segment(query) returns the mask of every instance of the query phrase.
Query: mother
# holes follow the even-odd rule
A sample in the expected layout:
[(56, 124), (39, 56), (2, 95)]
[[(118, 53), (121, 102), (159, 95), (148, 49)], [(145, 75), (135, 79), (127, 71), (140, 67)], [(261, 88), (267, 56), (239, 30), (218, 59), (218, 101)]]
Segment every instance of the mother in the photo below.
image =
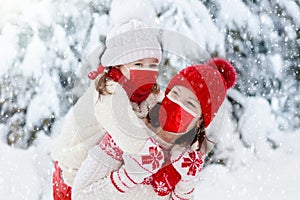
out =
[[(138, 198), (145, 199), (188, 199), (192, 198), (194, 187), (194, 182), (199, 172), (202, 168), (204, 156), (207, 152), (204, 146), (210, 141), (206, 138), (205, 129), (211, 122), (217, 113), (226, 96), (226, 91), (233, 86), (236, 80), (236, 73), (233, 67), (226, 61), (222, 59), (212, 59), (205, 64), (193, 65), (182, 70), (172, 78), (165, 93), (165, 97), (162, 102), (158, 110), (158, 117), (154, 118), (149, 115), (150, 124), (146, 123), (157, 134), (145, 136), (139, 135), (139, 132), (132, 132), (130, 136), (125, 133), (111, 136), (109, 131), (105, 136), (98, 144), (94, 146), (80, 168), (75, 179), (74, 186), (74, 199), (134, 199)], [(136, 149), (135, 145), (144, 147), (134, 153), (127, 153), (130, 148)], [(196, 146), (196, 152), (191, 150), (190, 146)], [(144, 124), (139, 124), (143, 128)], [(126, 152), (122, 151), (126, 148)]]

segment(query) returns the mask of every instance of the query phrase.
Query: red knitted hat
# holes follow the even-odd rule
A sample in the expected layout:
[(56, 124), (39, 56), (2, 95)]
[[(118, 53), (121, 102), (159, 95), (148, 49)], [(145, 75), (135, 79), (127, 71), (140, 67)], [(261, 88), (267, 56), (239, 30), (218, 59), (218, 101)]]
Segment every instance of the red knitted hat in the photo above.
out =
[(216, 58), (211, 60), (204, 64), (198, 64), (187, 67), (180, 71), (171, 79), (165, 92), (166, 96), (172, 88), (176, 85), (180, 85), (186, 87), (194, 92), (198, 99), (200, 103), (204, 120), (205, 127), (207, 127), (210, 123), (216, 114), (219, 108), (223, 102), (225, 98), (227, 89), (233, 87), (236, 81), (237, 76), (234, 67), (226, 60), (220, 58)]

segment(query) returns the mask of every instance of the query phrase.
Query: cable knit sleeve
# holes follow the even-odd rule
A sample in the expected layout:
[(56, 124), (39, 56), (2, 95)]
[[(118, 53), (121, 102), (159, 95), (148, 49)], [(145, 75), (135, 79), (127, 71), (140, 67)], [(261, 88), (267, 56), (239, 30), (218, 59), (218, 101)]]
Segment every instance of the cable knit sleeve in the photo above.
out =
[(194, 189), (195, 183), (196, 185), (196, 180), (188, 181), (184, 181), (182, 180), (178, 182), (178, 183), (175, 187), (172, 193), (171, 198), (173, 200), (189, 200), (193, 199)]
[(100, 197), (106, 199), (103, 197), (108, 197), (112, 194), (116, 194), (116, 189), (112, 184), (109, 176), (112, 171), (119, 169), (122, 164), (122, 152), (116, 145), (111, 138), (109, 134), (106, 134), (100, 143), (91, 148), (87, 157), (82, 164), (76, 175), (72, 190), (72, 199), (76, 200), (87, 199), (96, 199)]
[(178, 145), (176, 145), (172, 148), (171, 155), (172, 165), (180, 175), (181, 177), (180, 181), (177, 183), (173, 191), (171, 196), (172, 200), (189, 200), (193, 198), (194, 188), (194, 187), (199, 179), (198, 180), (199, 175), (202, 170), (204, 162), (205, 156), (203, 156), (201, 152), (192, 151), (190, 148), (182, 147)]

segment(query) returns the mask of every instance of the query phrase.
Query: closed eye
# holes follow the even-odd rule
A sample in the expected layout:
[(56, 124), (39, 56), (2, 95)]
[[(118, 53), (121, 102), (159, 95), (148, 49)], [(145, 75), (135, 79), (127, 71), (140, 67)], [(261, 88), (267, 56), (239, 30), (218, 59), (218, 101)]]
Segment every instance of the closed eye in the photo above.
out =
[(192, 102), (188, 101), (187, 100), (187, 104), (192, 107), (196, 109), (196, 107)]
[(173, 93), (177, 96), (179, 96), (179, 93), (177, 91), (173, 90), (172, 93)]
[(156, 68), (159, 67), (155, 64), (152, 64), (148, 67), (152, 68)]

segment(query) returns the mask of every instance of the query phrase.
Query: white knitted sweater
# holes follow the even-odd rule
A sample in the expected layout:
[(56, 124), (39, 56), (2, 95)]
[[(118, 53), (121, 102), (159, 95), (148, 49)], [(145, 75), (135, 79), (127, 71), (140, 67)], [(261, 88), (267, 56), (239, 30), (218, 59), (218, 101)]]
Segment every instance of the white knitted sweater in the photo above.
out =
[[(64, 122), (62, 129), (55, 146), (52, 152), (52, 156), (55, 161), (59, 161), (59, 165), (62, 169), (64, 182), (72, 187), (72, 199), (76, 200), (85, 199), (83, 200), (96, 199), (120, 199), (125, 200), (130, 199), (171, 199), (170, 195), (162, 197), (158, 196), (153, 190), (152, 185), (139, 184), (125, 193), (121, 193), (115, 189), (110, 180), (109, 173), (120, 168), (122, 162), (110, 157), (102, 151), (97, 144), (103, 137), (108, 132), (122, 150), (122, 151), (134, 154), (140, 151), (144, 146), (146, 141), (150, 136), (160, 143), (159, 144), (167, 149), (171, 147), (170, 145), (161, 140), (152, 132), (146, 126), (137, 116), (133, 111), (125, 91), (120, 85), (112, 81), (108, 82), (108, 89), (113, 94), (102, 96), (98, 101), (98, 94), (95, 88), (94, 82), (68, 113)], [(181, 188), (178, 186), (178, 192)], [(174, 195), (172, 198), (177, 199)]]
[[(83, 161), (87, 158), (88, 152), (104, 135), (108, 131), (124, 152), (135, 153), (141, 149), (149, 135), (153, 134), (137, 116), (132, 109), (132, 107), (125, 91), (119, 84), (113, 81), (108, 81), (108, 90), (113, 93), (110, 95), (101, 96), (101, 99), (98, 99), (98, 93), (95, 88), (95, 84), (101, 76), (101, 74), (80, 98), (77, 102), (69, 111), (64, 119), (62, 128), (60, 134), (57, 138), (51, 154), (53, 160), (58, 161), (61, 169), (62, 169), (64, 182), (70, 186), (73, 186), (73, 182), (77, 172)], [(151, 97), (151, 104), (155, 103)], [(128, 137), (128, 133), (131, 137)]]
[[(102, 150), (98, 145), (96, 145), (90, 149), (87, 159), (83, 163), (76, 176), (72, 190), (72, 199), (77, 200), (107, 199), (118, 200), (118, 199), (127, 200), (137, 199), (158, 200), (165, 200), (170, 199), (170, 195), (162, 197), (158, 196), (154, 191), (151, 185), (139, 184), (130, 189), (124, 193), (119, 192), (113, 185), (111, 181), (110, 172), (118, 170), (123, 163), (114, 156), (112, 156), (113, 153), (109, 155)], [(165, 142), (158, 138), (156, 138), (159, 143), (164, 146), (167, 151), (171, 148), (172, 145)]]

